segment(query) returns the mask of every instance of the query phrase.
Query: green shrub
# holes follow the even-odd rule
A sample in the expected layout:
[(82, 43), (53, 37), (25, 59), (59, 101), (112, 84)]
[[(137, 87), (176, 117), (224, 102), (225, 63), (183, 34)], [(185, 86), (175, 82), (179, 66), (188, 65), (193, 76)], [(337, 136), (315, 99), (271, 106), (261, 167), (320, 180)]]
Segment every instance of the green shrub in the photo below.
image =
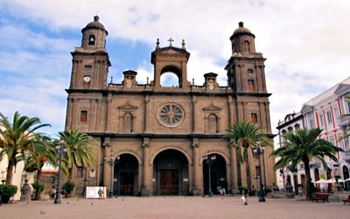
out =
[(44, 184), (42, 183), (33, 183), (31, 184), (34, 189), (39, 192), (42, 192), (44, 189)]
[(17, 188), (18, 190), (17, 186), (13, 185), (0, 185), (0, 189), (1, 201), (4, 203), (8, 203), (9, 199), (17, 193)]
[(76, 184), (67, 182), (63, 185), (63, 190), (67, 193), (69, 194), (72, 193), (73, 189), (74, 191), (75, 185)]

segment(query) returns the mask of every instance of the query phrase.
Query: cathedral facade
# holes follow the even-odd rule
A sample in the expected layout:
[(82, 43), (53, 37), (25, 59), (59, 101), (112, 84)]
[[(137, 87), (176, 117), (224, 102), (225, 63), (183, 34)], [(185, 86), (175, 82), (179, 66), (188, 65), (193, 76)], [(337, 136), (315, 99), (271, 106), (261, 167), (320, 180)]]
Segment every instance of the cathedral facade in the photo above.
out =
[[(205, 81), (202, 86), (195, 85), (187, 80), (187, 66), (190, 56), (183, 41), (181, 49), (171, 45), (161, 48), (157, 40), (156, 48), (151, 54), (151, 62), (154, 67), (154, 79), (146, 84), (139, 84), (136, 79), (137, 72), (130, 70), (123, 72), (124, 78), (120, 84), (107, 82), (110, 61), (106, 46), (107, 31), (96, 15), (93, 20), (82, 29), (82, 44), (71, 53), (73, 57), (70, 88), (66, 90), (68, 94), (66, 129), (76, 129), (93, 137), (97, 163), (87, 169), (78, 166), (74, 179), (79, 188), (85, 185), (104, 185), (115, 195), (206, 195), (209, 185), (214, 194), (223, 188), (230, 192), (237, 192), (239, 187), (246, 186), (245, 164), (238, 163), (236, 151), (223, 137), (230, 125), (242, 121), (250, 121), (256, 123), (268, 136), (272, 136), (271, 132), (268, 93), (266, 89), (264, 66), (265, 58), (255, 50), (254, 36), (241, 22), (230, 38), (232, 45), (232, 54), (225, 68), (227, 72), (227, 86), (219, 86), (216, 73), (211, 72), (204, 74)], [(262, 179), (267, 188), (271, 188), (276, 179), (273, 168), (274, 160), (270, 155), (273, 147), (266, 147), (262, 162)], [(259, 189), (258, 183), (259, 175), (259, 161), (256, 156), (250, 154), (251, 183), (255, 189)], [(161, 86), (161, 79), (167, 73), (177, 76), (178, 86)], [(208, 157), (215, 157), (209, 169)]]

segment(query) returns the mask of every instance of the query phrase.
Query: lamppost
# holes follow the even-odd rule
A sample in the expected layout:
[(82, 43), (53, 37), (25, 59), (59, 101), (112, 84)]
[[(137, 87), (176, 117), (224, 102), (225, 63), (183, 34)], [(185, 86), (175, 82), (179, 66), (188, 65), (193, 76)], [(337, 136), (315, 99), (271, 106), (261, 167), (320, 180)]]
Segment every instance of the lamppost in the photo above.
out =
[(56, 146), (56, 152), (57, 150), (59, 156), (58, 165), (58, 173), (56, 183), (56, 193), (54, 201), (54, 204), (61, 204), (61, 188), (60, 186), (61, 174), (62, 156), (65, 151), (66, 153), (66, 148), (64, 148), (63, 141), (61, 140)]
[(257, 146), (254, 150), (254, 151), (259, 157), (259, 172), (260, 178), (259, 176), (260, 180), (259, 179), (260, 183), (260, 187), (259, 198), (259, 202), (265, 202), (265, 200), (263, 188), (264, 186), (262, 180), (262, 173), (261, 168), (262, 170), (261, 159), (261, 155), (263, 155), (264, 150), (263, 146), (262, 146), (260, 141), (258, 141), (257, 144)]
[(208, 192), (208, 196), (211, 197), (213, 196), (213, 193), (211, 187), (211, 166), (214, 162), (216, 160), (216, 156), (214, 155), (208, 155), (210, 154), (207, 155), (203, 157), (205, 161), (208, 166), (208, 187), (209, 185)]
[(113, 176), (114, 164), (116, 164), (119, 160), (120, 159), (119, 155), (115, 161), (114, 158), (113, 154), (111, 154), (109, 160), (105, 161), (110, 165), (111, 170), (110, 168), (110, 185), (109, 198), (113, 198)]

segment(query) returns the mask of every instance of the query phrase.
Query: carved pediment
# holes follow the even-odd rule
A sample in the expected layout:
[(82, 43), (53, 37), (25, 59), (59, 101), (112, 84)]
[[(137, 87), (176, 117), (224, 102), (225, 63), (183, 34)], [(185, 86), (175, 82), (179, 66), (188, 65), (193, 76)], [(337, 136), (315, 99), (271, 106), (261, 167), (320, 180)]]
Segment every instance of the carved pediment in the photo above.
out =
[(220, 111), (223, 109), (219, 107), (214, 105), (213, 103), (210, 103), (210, 105), (206, 107), (201, 108), (204, 110), (202, 111)]
[(118, 109), (129, 110), (136, 110), (138, 107), (131, 104), (129, 103), (131, 102), (127, 101), (126, 102), (124, 105), (118, 106)]

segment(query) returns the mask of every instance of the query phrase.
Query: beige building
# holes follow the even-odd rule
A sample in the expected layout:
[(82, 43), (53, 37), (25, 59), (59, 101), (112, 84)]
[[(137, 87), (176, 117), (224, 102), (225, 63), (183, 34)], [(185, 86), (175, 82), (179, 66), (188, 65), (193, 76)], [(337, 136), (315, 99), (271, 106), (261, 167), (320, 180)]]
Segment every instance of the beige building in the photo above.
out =
[[(236, 152), (223, 137), (230, 124), (246, 120), (254, 122), (268, 135), (272, 136), (271, 132), (268, 93), (266, 89), (264, 66), (265, 58), (255, 50), (254, 36), (241, 22), (230, 38), (232, 45), (232, 54), (225, 69), (227, 70), (227, 86), (219, 86), (215, 73), (204, 73), (205, 82), (201, 87), (190, 83), (187, 78), (187, 66), (190, 56), (183, 41), (181, 48), (174, 47), (170, 38), (170, 46), (160, 47), (158, 40), (155, 49), (151, 54), (151, 62), (154, 67), (154, 79), (149, 83), (141, 84), (136, 81), (137, 71), (124, 71), (124, 80), (119, 84), (107, 83), (108, 69), (111, 64), (105, 45), (108, 32), (95, 15), (94, 20), (82, 29), (82, 44), (72, 52), (73, 59), (71, 81), (68, 93), (66, 128), (79, 130), (92, 136), (96, 139), (95, 149), (98, 162), (95, 167), (90, 168), (86, 171), (82, 168), (77, 168), (75, 181), (82, 187), (84, 180), (89, 185), (104, 185), (112, 189), (115, 195), (201, 195), (207, 193), (209, 181), (208, 166), (204, 159), (207, 154), (215, 155), (216, 159), (211, 168), (211, 187), (215, 195), (220, 187), (225, 187), (229, 192), (238, 191), (239, 186), (246, 186), (245, 165), (241, 165), (236, 158)], [(274, 160), (270, 155), (272, 146), (265, 149), (263, 161), (264, 167), (262, 177), (266, 187), (270, 188), (275, 181), (275, 175), (273, 169)], [(257, 156), (250, 155), (252, 185), (258, 190), (258, 172), (259, 168)], [(162, 86), (161, 79), (166, 74), (175, 75), (178, 80), (177, 86)]]

